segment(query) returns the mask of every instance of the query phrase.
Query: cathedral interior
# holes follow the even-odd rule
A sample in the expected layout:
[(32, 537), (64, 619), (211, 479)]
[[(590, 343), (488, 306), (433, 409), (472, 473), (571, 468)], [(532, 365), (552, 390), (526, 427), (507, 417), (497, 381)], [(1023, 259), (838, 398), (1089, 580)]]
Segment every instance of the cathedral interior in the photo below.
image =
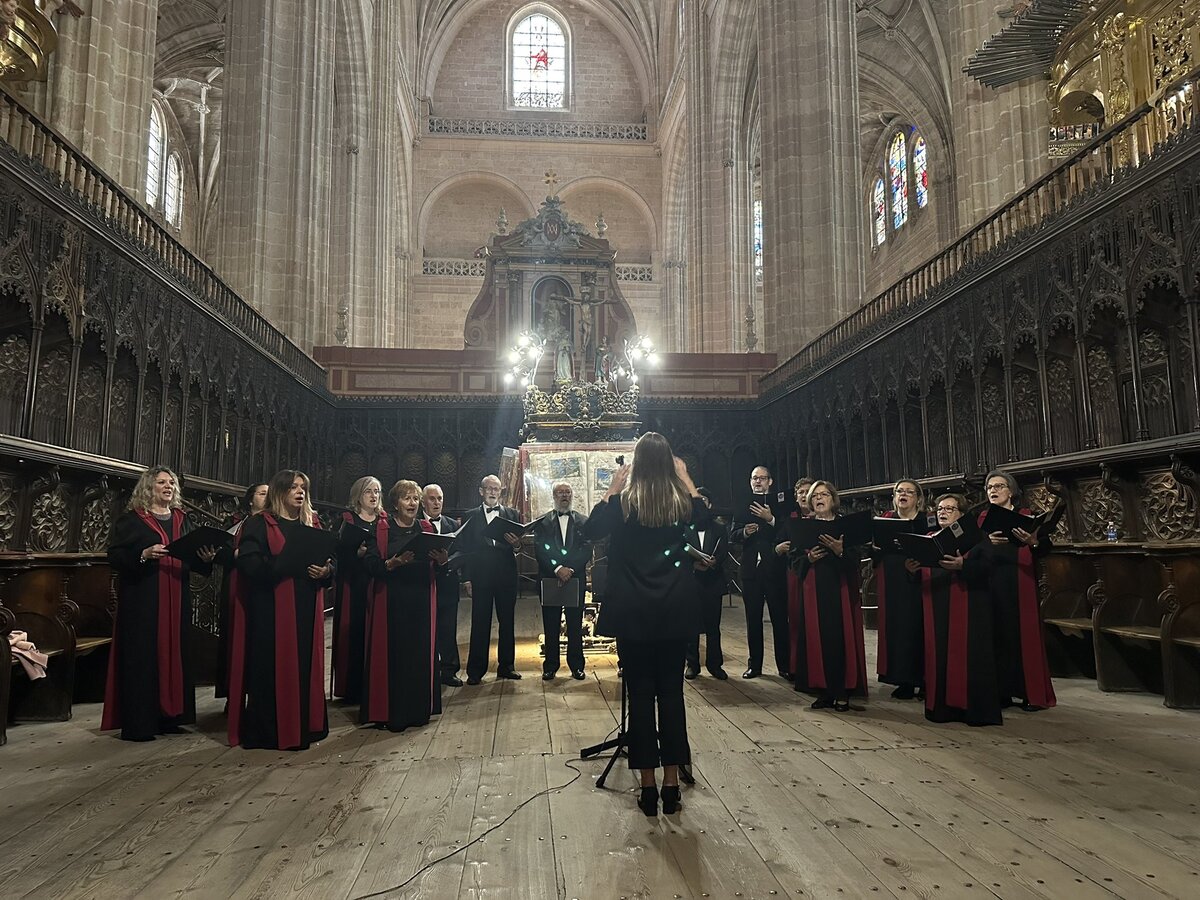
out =
[[(980, 500), (987, 471), (1001, 467), (1019, 480), (1034, 512), (1066, 504), (1038, 588), (1052, 670), (1097, 692), (1143, 692), (1172, 709), (1200, 709), (1200, 1), (1191, 0), (223, 0), (5, 0), (0, 18), (0, 629), (20, 626), (72, 660), (36, 717), (65, 720), (96, 678), (93, 644), (113, 631), (103, 551), (140, 471), (155, 463), (173, 467), (198, 513), (224, 519), (246, 486), (286, 467), (308, 472), (321, 514), (335, 515), (359, 475), (440, 483), (450, 510), (476, 505), (478, 483), (523, 441), (626, 440), (648, 430), (664, 434), (720, 507), (741, 501), (750, 469), (765, 464), (783, 489), (804, 475), (830, 479), (847, 509), (884, 509), (897, 478)], [(1172, 833), (1157, 887), (1131, 861), (1116, 896), (1173, 896), (1199, 855), (1193, 822)], [(218, 626), (214, 584), (199, 591), (194, 626), (206, 653)], [(1163, 746), (1196, 724), (1155, 719)], [(853, 750), (880, 737), (831, 735)]]

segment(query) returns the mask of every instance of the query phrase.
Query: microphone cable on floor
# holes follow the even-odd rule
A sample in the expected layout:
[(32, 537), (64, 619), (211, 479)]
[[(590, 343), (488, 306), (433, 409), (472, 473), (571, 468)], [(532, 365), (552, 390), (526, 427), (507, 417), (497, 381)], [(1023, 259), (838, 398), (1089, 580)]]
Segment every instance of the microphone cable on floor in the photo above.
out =
[(576, 757), (564, 762), (565, 766), (577, 773), (566, 783), (541, 790), (522, 801), (502, 820), (484, 831), (475, 838), (452, 851), (427, 863), (419, 868), (405, 881), (374, 892), (358, 896), (353, 900), (369, 900), (402, 890), (423, 874), (438, 864), (463, 852), (503, 826), (523, 808), (536, 799), (554, 792), (563, 790), (575, 783), (584, 773), (572, 763), (583, 762), (582, 758)]

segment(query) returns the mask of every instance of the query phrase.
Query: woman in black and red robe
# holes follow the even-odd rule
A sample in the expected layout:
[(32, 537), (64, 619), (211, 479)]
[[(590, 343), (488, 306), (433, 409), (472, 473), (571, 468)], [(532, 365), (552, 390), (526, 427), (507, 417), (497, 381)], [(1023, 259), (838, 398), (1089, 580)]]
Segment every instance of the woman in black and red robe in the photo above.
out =
[[(843, 539), (821, 534), (819, 547), (792, 548), (791, 555), (800, 585), (803, 620), (802, 640), (798, 655), (803, 669), (796, 674), (796, 687), (819, 695), (810, 708), (817, 709), (833, 708), (837, 712), (848, 712), (850, 696), (867, 696), (864, 636), (857, 554), (844, 546)], [(838, 498), (836, 488), (829, 482), (818, 480), (811, 485), (807, 498), (815, 519), (833, 521), (837, 519)]]
[[(220, 549), (214, 561), (223, 571), (218, 618), (217, 663), (214, 696), (222, 699), (228, 696), (228, 679), (231, 650), (230, 632), (231, 612), (234, 600), (232, 589), (236, 567), (233, 542)], [(265, 510), (269, 485), (265, 482), (249, 485), (244, 494), (229, 531), (236, 537), (247, 518)]]
[[(108, 561), (117, 574), (117, 606), (101, 729), (120, 729), (123, 740), (147, 741), (195, 722), (195, 684), (185, 633), (191, 619), (188, 565), (168, 554), (166, 546), (192, 530), (184, 514), (177, 476), (170, 469), (159, 467), (144, 471), (134, 489), (129, 510), (114, 522), (112, 541), (108, 549)], [(216, 551), (205, 547), (195, 571), (207, 575)]]
[(304, 577), (281, 575), (276, 564), (291, 536), (299, 529), (319, 526), (309, 499), (309, 480), (303, 473), (285, 469), (271, 479), (267, 511), (248, 519), (238, 535), (236, 596), (231, 633), (234, 644), (230, 670), (229, 737), (230, 746), (286, 750), (303, 750), (329, 734), (324, 687), (324, 591), (335, 569), (331, 558), (322, 565), (310, 565)]
[[(902, 553), (885, 548), (872, 551), (878, 614), (877, 627), (878, 640), (877, 669), (879, 681), (897, 686), (890, 696), (899, 699), (913, 699), (924, 680), (924, 629), (921, 592), (918, 584), (909, 576)], [(884, 513), (882, 517), (914, 520), (923, 514), (924, 498), (921, 487), (912, 479), (903, 479), (895, 483), (893, 494), (893, 510)]]
[(352, 703), (360, 702), (364, 663), (364, 645), (368, 598), (378, 585), (367, 570), (363, 560), (369, 543), (381, 543), (386, 546), (388, 522), (381, 503), (381, 485), (377, 478), (365, 476), (356, 480), (351, 488), (348, 509), (342, 513), (342, 522), (369, 531), (372, 537), (360, 547), (348, 549), (343, 545), (339, 548), (332, 639), (332, 672), (331, 695)]
[[(1001, 532), (991, 533), (985, 548), (989, 574), (989, 588), (995, 611), (999, 667), (999, 694), (1002, 705), (1011, 707), (1017, 699), (1024, 711), (1035, 711), (1056, 706), (1056, 699), (1050, 677), (1037, 592), (1036, 560), (1052, 550), (1049, 536), (1014, 529), (1013, 534), (1019, 543), (1013, 543)], [(1019, 488), (1013, 476), (1001, 471), (994, 471), (987, 476), (986, 489), (989, 503), (1011, 509), (1019, 496)], [(986, 509), (978, 518), (981, 526), (987, 514)], [(1029, 509), (1016, 510), (1024, 515), (1033, 515)]]
[(427, 724), (431, 716), (441, 712), (440, 679), (436, 677), (435, 648), (437, 598), (434, 566), (446, 564), (446, 551), (435, 551), (420, 559), (402, 545), (416, 533), (435, 531), (431, 522), (417, 519), (422, 488), (411, 480), (400, 480), (389, 491), (389, 504), (392, 509), (385, 545), (370, 542), (364, 559), (368, 570), (383, 586), (369, 597), (366, 631), (364, 678), (359, 722), (380, 725), (393, 732)]
[[(998, 687), (993, 605), (987, 587), (986, 547), (979, 545), (963, 555), (943, 558), (939, 567), (921, 567), (918, 575), (924, 607), (925, 655), (925, 718), (935, 722), (962, 722), (974, 726), (1003, 724)], [(936, 510), (939, 528), (947, 527), (960, 518), (968, 507), (962, 495), (950, 493), (937, 497)], [(907, 563), (910, 572), (919, 571), (912, 560)]]

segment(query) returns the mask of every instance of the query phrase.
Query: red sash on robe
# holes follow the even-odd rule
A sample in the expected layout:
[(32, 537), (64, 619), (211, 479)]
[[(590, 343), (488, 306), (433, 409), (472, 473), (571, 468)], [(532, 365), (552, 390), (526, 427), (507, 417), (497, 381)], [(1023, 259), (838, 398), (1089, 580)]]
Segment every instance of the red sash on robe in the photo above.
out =
[[(157, 561), (158, 576), (157, 661), (159, 703), (163, 718), (173, 718), (182, 715), (184, 709), (182, 651), (182, 562), (168, 554)], [(110, 651), (101, 730), (121, 728), (120, 694), (116, 668), (119, 651), (117, 630), (114, 626), (113, 640)], [(166, 545), (182, 533), (184, 512), (176, 508), (172, 513), (170, 537), (158, 520), (146, 510), (135, 510), (136, 514), (158, 535), (160, 544)]]
[[(349, 667), (350, 619), (351, 586), (348, 579), (343, 579), (337, 600), (338, 607), (337, 616), (338, 629), (335, 642), (336, 652), (332, 661), (332, 667), (330, 689), (332, 696), (344, 696)], [(376, 539), (381, 555), (386, 553), (388, 526), (386, 512), (381, 509), (375, 522)], [(368, 608), (372, 597), (381, 587), (381, 582), (377, 579), (372, 579), (367, 587)], [(343, 511), (341, 519), (348, 524), (355, 525), (353, 514), (348, 511)]]
[[(384, 579), (377, 579), (370, 596), (366, 629), (369, 646), (369, 664), (370, 671), (368, 695), (365, 699), (368, 722), (388, 722), (390, 717), (390, 683), (388, 671), (388, 609), (386, 584)], [(436, 581), (433, 561), (429, 559), (430, 575), (430, 606), (431, 618), (430, 643), (431, 709), (437, 685), (434, 679), (436, 654), (435, 638), (436, 632)], [(386, 561), (388, 532), (386, 527), (377, 535), (380, 557)], [(421, 531), (435, 532), (433, 524), (426, 519), (417, 519)]]
[[(969, 652), (968, 639), (968, 591), (960, 573), (951, 572), (949, 587), (948, 630), (945, 652), (946, 666), (945, 704), (949, 707), (966, 710), (968, 703), (968, 690), (969, 678), (967, 662)], [(936, 634), (932, 600), (932, 581), (930, 568), (921, 568), (925, 641), (926, 708), (932, 710), (935, 706), (938, 686)]]
[[(1023, 698), (1034, 706), (1049, 708), (1057, 704), (1051, 681), (1046, 653), (1038, 598), (1035, 565), (1032, 548), (1022, 543), (1017, 549), (1017, 602), (1023, 675), (1027, 697)], [(1022, 507), (1018, 512), (1027, 516), (1033, 515), (1032, 511)], [(979, 515), (978, 524), (982, 526), (987, 511)], [(996, 598), (996, 602), (1003, 602), (1002, 598)]]
[[(862, 690), (865, 695), (867, 689), (864, 637), (861, 602), (852, 602), (849, 576), (840, 576), (840, 587), (845, 664), (843, 687), (850, 691)], [(835, 689), (826, 683), (823, 655), (820, 636), (820, 621), (817, 603), (815, 571), (811, 566), (802, 584), (809, 688)]]
[[(297, 643), (294, 578), (286, 577), (274, 587), (275, 636), (274, 656), (276, 707), (277, 747), (282, 750), (302, 744), (300, 707), (300, 672)], [(324, 670), (324, 589), (314, 592), (314, 625), (309, 685), (309, 730), (321, 730), (325, 718)], [(230, 675), (229, 714), (229, 743), (233, 746), (240, 744), (240, 724), (244, 706), (245, 626), (243, 609), (231, 628), (235, 646)], [(275, 516), (264, 512), (269, 552), (276, 558), (282, 553), (286, 540)], [(238, 609), (244, 601), (239, 583), (234, 610)], [(319, 520), (314, 513), (311, 527), (320, 528)]]

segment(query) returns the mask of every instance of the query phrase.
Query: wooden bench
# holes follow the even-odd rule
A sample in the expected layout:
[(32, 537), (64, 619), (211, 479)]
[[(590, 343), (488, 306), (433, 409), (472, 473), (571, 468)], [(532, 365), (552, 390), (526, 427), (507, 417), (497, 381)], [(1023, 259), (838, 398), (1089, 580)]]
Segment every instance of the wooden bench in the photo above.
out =
[(1162, 647), (1164, 670), (1164, 703), (1170, 708), (1200, 709), (1200, 555), (1194, 552), (1184, 556), (1163, 555), (1162, 563), (1167, 583), (1159, 598), (1167, 613), (1162, 625)]
[(1048, 660), (1051, 674), (1056, 677), (1096, 677), (1096, 670), (1093, 628), (1093, 603), (1090, 592), (1098, 577), (1094, 558), (1081, 548), (1071, 547), (1055, 551), (1043, 559), (1039, 586), (1042, 594), (1040, 604)]
[(1103, 691), (1144, 691), (1163, 694), (1162, 624), (1167, 611), (1158, 599), (1163, 587), (1162, 566), (1148, 555), (1142, 545), (1131, 545), (1128, 550), (1102, 553), (1096, 559), (1099, 582), (1091, 594), (1096, 604), (1093, 614), (1097, 685)]
[[(9, 705), (12, 674), (13, 668), (18, 664), (10, 649), (9, 653), (10, 659), (7, 663), (0, 664), (0, 747), (7, 743), (7, 735), (6, 731), (9, 715)], [(9, 635), (15, 623), (15, 615), (0, 603), (0, 647), (9, 647)]]
[(69, 562), (70, 567), (66, 569), (66, 595), (78, 606), (78, 614), (74, 624), (76, 635), (76, 665), (73, 702), (101, 702), (103, 698), (107, 676), (108, 658), (115, 628), (116, 600), (114, 574), (106, 560), (77, 558)]
[(46, 678), (31, 682), (21, 676), (12, 679), (10, 690), (10, 716), (12, 721), (64, 721), (70, 718), (75, 671), (76, 644), (74, 623), (79, 607), (66, 596), (66, 572), (60, 567), (6, 567), (0, 568), (0, 602), (14, 615), (13, 629), (26, 631), (31, 641), (49, 657)]

